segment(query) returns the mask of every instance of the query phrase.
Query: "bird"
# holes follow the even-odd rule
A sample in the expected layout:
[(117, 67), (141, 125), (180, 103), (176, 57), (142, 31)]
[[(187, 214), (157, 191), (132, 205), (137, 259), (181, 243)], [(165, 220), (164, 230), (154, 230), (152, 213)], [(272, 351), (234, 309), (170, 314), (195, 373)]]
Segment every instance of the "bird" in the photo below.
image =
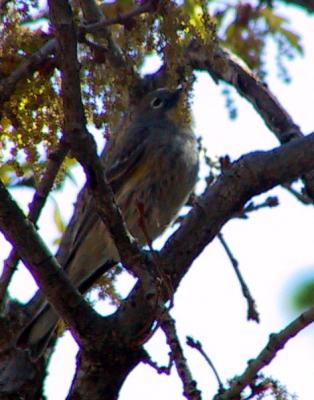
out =
[[(199, 160), (197, 140), (192, 128), (174, 118), (184, 90), (180, 87), (174, 90), (163, 88), (155, 89), (144, 96), (135, 108), (134, 115), (129, 125), (116, 141), (104, 161), (105, 175), (112, 189), (117, 203), (120, 208), (128, 229), (141, 247), (147, 244), (148, 239), (152, 241), (162, 234), (173, 221), (193, 190), (198, 178)], [(109, 260), (119, 261), (119, 254), (105, 225), (98, 216), (92, 201), (85, 205), (79, 220), (72, 246), (63, 267), (74, 285), (79, 288), (96, 271)], [(47, 301), (17, 338), (17, 346), (28, 349), (32, 359), (38, 359), (43, 354), (59, 320), (59, 316)], [(144, 217), (145, 233), (139, 221), (139, 204), (141, 204), (141, 217)]]

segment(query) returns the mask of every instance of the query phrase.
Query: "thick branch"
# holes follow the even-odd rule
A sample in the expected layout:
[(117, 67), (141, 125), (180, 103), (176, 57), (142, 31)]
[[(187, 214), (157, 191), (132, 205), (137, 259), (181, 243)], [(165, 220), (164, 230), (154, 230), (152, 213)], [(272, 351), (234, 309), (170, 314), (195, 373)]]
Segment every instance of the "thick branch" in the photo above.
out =
[(167, 272), (171, 273), (174, 280), (173, 285), (177, 286), (191, 264), (204, 248), (217, 234), (225, 223), (237, 212), (243, 208), (247, 201), (253, 197), (274, 187), (296, 178), (306, 172), (314, 169), (314, 135), (313, 133), (304, 138), (295, 139), (286, 144), (267, 152), (254, 152), (242, 157), (220, 176), (215, 184), (209, 187), (200, 199), (180, 228), (166, 244), (161, 252), (161, 257), (167, 267)]
[(196, 381), (194, 380), (184, 354), (182, 346), (178, 337), (177, 330), (175, 324), (175, 320), (171, 317), (169, 312), (165, 310), (163, 315), (161, 319), (161, 327), (166, 336), (168, 346), (169, 345), (171, 352), (171, 357), (173, 360), (177, 370), (177, 372), (182, 382), (184, 388), (183, 393), (184, 397), (189, 400), (201, 400), (202, 398), (200, 390), (197, 387)]
[[(305, 172), (314, 168), (314, 133), (305, 138), (295, 140), (274, 150), (266, 152), (257, 152), (246, 155), (236, 162), (210, 187), (206, 191), (186, 218), (182, 225), (168, 241), (159, 254), (159, 262), (169, 276), (172, 285), (175, 290), (194, 260), (201, 252), (215, 237), (223, 225), (239, 211), (251, 197), (294, 178)], [(116, 378), (121, 384), (129, 371), (130, 364), (124, 359), (125, 365), (123, 369), (121, 354), (131, 351), (132, 356), (150, 336), (147, 327), (152, 318), (158, 319), (158, 314), (153, 315), (147, 301), (147, 294), (143, 289), (139, 282), (116, 313), (104, 319), (104, 325), (108, 328), (103, 330), (103, 350), (98, 354), (97, 375), (109, 376), (110, 371), (115, 365), (110, 363), (116, 351), (121, 379)], [(86, 368), (87, 374), (80, 374), (75, 383), (75, 394), (82, 393), (80, 388), (85, 387), (91, 377)], [(121, 387), (112, 388), (111, 380), (101, 382), (103, 390), (118, 392)], [(142, 360), (137, 353), (137, 362), (132, 358), (135, 365)], [(104, 355), (110, 353), (110, 360), (103, 360)], [(89, 365), (87, 361), (90, 357), (86, 356), (84, 361)], [(167, 300), (168, 292), (163, 300)]]
[[(160, 254), (160, 262), (171, 277), (173, 285), (176, 288), (192, 262), (203, 249), (215, 236), (220, 230), (223, 224), (242, 208), (251, 197), (296, 177), (302, 173), (314, 168), (314, 133), (305, 138), (295, 140), (274, 150), (266, 152), (255, 152), (243, 157), (229, 168), (206, 192), (195, 206), (180, 228), (168, 241)], [(109, 377), (118, 361), (119, 365), (114, 381), (116, 393), (129, 371), (142, 359), (141, 345), (149, 336), (146, 323), (158, 315), (153, 316), (144, 291), (139, 283), (131, 294), (114, 315), (102, 319), (98, 330), (90, 318), (86, 322), (86, 329), (90, 332), (91, 338), (95, 335), (102, 340), (102, 351), (89, 353), (81, 359), (86, 368), (86, 374), (78, 374), (75, 388), (79, 391), (86, 386), (94, 374)], [(42, 282), (42, 287), (56, 306), (56, 300), (51, 298), (51, 293), (57, 293), (60, 297), (57, 310), (62, 316), (67, 315), (70, 322), (75, 326), (71, 318), (71, 309), (90, 316), (90, 311), (79, 295), (69, 289), (70, 284), (59, 270), (54, 260), (39, 240), (35, 229), (26, 221), (21, 212), (12, 201), (4, 187), (0, 185), (0, 226), (6, 232), (6, 236), (13, 242), (24, 259), (31, 264)], [(88, 368), (91, 357), (96, 358), (99, 362), (90, 375)], [(101, 383), (102, 390), (107, 388), (113, 389), (113, 382), (109, 380)], [(71, 308), (68, 312), (62, 308)]]
[[(75, 328), (80, 324), (81, 330), (85, 330), (90, 323), (91, 317), (100, 318), (73, 286), (68, 278), (61, 269), (55, 258), (51, 254), (41, 239), (32, 223), (27, 220), (2, 183), (0, 181), (0, 227), (6, 238), (15, 248), (32, 274), (34, 278), (45, 294), (49, 302), (51, 302), (56, 310), (64, 319), (69, 324)], [(78, 318), (78, 315), (84, 316), (84, 318)]]
[(71, 10), (66, 1), (59, 1), (58, 4), (50, 1), (51, 19), (55, 28), (58, 45), (58, 51), (60, 62), (62, 81), (62, 95), (65, 119), (64, 122), (64, 139), (70, 146), (73, 154), (82, 165), (86, 174), (88, 184), (94, 198), (98, 213), (106, 225), (115, 242), (117, 248), (122, 262), (131, 268), (132, 265), (137, 275), (141, 275), (141, 271), (146, 270), (142, 266), (140, 260), (141, 256), (136, 242), (128, 232), (120, 211), (115, 202), (112, 190), (106, 179), (102, 163), (97, 155), (96, 144), (93, 138), (86, 129), (86, 124), (82, 102), (80, 85), (79, 64), (77, 58), (77, 43), (76, 30), (72, 18)]
[[(192, 42), (186, 52), (187, 57), (193, 68), (208, 71), (214, 78), (223, 80), (233, 86), (241, 96), (245, 97), (252, 105), (268, 127), (276, 136), (280, 143), (286, 143), (291, 140), (303, 136), (298, 125), (295, 124), (292, 118), (279, 102), (270, 89), (247, 69), (238, 63), (228, 52), (221, 48), (217, 47), (212, 54), (208, 54), (207, 50), (196, 42)], [(304, 177), (307, 193), (314, 201), (314, 171), (309, 171)]]
[[(299, 176), (304, 173), (314, 168), (314, 133), (304, 138), (296, 139), (271, 151), (263, 152), (254, 152), (242, 157), (220, 176), (214, 184), (208, 187), (204, 194), (197, 202), (180, 227), (169, 239), (159, 254), (159, 261), (171, 280), (172, 286), (175, 290), (193, 262), (204, 249), (215, 237), (227, 221), (232, 218), (234, 214), (241, 210), (252, 197)], [(138, 285), (114, 316), (120, 332), (133, 332), (133, 337), (137, 336), (134, 331), (139, 323), (143, 324), (142, 317), (147, 312), (143, 290)]]
[[(32, 201), (29, 207), (29, 213), (28, 218), (32, 223), (36, 224), (37, 221), (46, 202), (48, 196), (52, 188), (57, 175), (68, 150), (66, 146), (61, 142), (48, 156), (48, 163), (47, 168), (37, 188)], [(15, 248), (13, 249), (5, 263), (0, 282), (0, 302), (2, 307), (5, 299), (5, 293), (15, 270), (19, 260), (19, 256)]]
[[(81, 97), (80, 85), (79, 66), (77, 58), (77, 49), (76, 32), (71, 11), (67, 1), (50, 2), (51, 19), (55, 29), (58, 46), (58, 52), (60, 61), (62, 84), (62, 95), (65, 119), (64, 124), (64, 139), (69, 145), (74, 155), (82, 165), (86, 175), (89, 188), (94, 198), (96, 208), (100, 217), (106, 225), (113, 239), (120, 256), (121, 261), (141, 278), (146, 292), (150, 294), (146, 302), (150, 309), (149, 328), (153, 317), (152, 309), (156, 306), (156, 293), (155, 282), (151, 280), (151, 276), (135, 240), (129, 234), (119, 209), (115, 202), (112, 190), (107, 183), (103, 166), (97, 155), (96, 146), (93, 138), (86, 129), (84, 113)], [(79, 324), (70, 326), (74, 328), (75, 334), (79, 336), (81, 345), (85, 351), (91, 348), (101, 349), (104, 345), (103, 341), (104, 330), (107, 329), (110, 337), (108, 343), (112, 342), (112, 326), (107, 324), (103, 321), (103, 325), (89, 324), (89, 330), (79, 331), (75, 329)], [(116, 330), (116, 338), (120, 337)]]
[(276, 136), (280, 143), (285, 143), (294, 138), (303, 136), (298, 125), (295, 124), (291, 117), (268, 87), (246, 68), (241, 65), (232, 55), (222, 48), (218, 47), (214, 51), (214, 53), (209, 55), (205, 48), (200, 46), (198, 42), (192, 42), (187, 50), (187, 56), (191, 65), (196, 69), (208, 71), (214, 78), (222, 80), (230, 84), (238, 91), (240, 95), (246, 98), (252, 105), (268, 127)]

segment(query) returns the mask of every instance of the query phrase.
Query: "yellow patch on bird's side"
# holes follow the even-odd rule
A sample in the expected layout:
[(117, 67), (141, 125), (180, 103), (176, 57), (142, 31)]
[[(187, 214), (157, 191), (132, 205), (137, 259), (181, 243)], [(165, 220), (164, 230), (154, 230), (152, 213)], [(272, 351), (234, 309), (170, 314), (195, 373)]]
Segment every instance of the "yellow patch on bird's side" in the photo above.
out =
[(170, 120), (176, 124), (179, 125), (184, 128), (190, 128), (192, 124), (193, 120), (192, 119), (191, 109), (187, 99), (182, 97), (179, 101), (177, 105), (177, 106), (170, 110), (169, 110), (167, 114)]
[(129, 191), (131, 187), (138, 188), (142, 180), (143, 181), (147, 175), (151, 173), (152, 165), (153, 165), (152, 161), (152, 157), (146, 159), (146, 162), (139, 163), (140, 165), (135, 168), (128, 178), (128, 184), (123, 186), (120, 193), (119, 194), (119, 198), (123, 198)]
[(135, 185), (139, 182), (149, 173), (151, 166), (148, 164), (150, 164), (148, 161), (147, 165), (141, 165), (135, 169), (129, 179), (131, 183)]
[(59, 320), (56, 327), (55, 331), (58, 337), (62, 336), (67, 328), (68, 328), (64, 321), (60, 320)]

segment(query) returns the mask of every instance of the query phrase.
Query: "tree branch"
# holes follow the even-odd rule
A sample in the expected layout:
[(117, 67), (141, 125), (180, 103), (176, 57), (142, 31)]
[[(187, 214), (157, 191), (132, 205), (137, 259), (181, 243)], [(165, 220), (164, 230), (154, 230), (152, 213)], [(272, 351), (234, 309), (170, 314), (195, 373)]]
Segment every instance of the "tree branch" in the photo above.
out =
[(119, 253), (122, 262), (134, 273), (140, 277), (146, 270), (142, 263), (143, 259), (136, 242), (129, 233), (120, 211), (115, 201), (113, 193), (110, 186), (107, 182), (104, 169), (102, 163), (97, 155), (96, 144), (92, 136), (87, 129), (81, 95), (79, 68), (79, 64), (77, 58), (77, 43), (76, 32), (72, 17), (71, 9), (66, 1), (60, 1), (60, 6), (54, 2), (50, 2), (51, 20), (54, 25), (58, 44), (58, 51), (60, 62), (62, 82), (62, 95), (65, 119), (64, 122), (64, 140), (71, 148), (73, 154), (83, 167), (86, 175), (88, 184), (95, 201), (99, 215), (106, 225), (114, 241)]
[[(236, 162), (211, 186), (206, 191), (198, 201), (183, 222), (181, 226), (168, 240), (159, 254), (160, 263), (171, 280), (171, 284), (175, 290), (195, 259), (214, 238), (224, 225), (234, 214), (240, 210), (251, 197), (294, 178), (307, 171), (314, 169), (314, 133), (305, 138), (296, 139), (271, 151), (263, 152), (254, 152), (242, 157)], [(103, 330), (103, 349), (99, 354), (97, 375), (109, 376), (109, 369), (114, 368), (114, 364), (110, 364), (115, 351), (119, 365), (120, 379), (116, 378), (121, 384), (129, 372), (130, 364), (125, 361), (124, 367), (122, 356), (123, 352), (131, 352), (132, 360), (134, 366), (141, 361), (141, 353), (136, 353), (150, 336), (148, 329), (151, 319), (158, 319), (158, 313), (152, 316), (152, 312), (147, 301), (147, 294), (139, 282), (127, 298), (121, 305), (115, 314), (105, 318), (104, 322), (110, 329)], [(91, 360), (84, 356), (86, 375), (80, 374), (75, 384), (75, 394), (83, 393), (83, 389), (91, 379), (87, 367), (91, 365)], [(110, 378), (108, 382), (102, 381), (102, 391), (113, 390)], [(104, 355), (110, 353), (110, 359), (103, 360)], [(169, 294), (165, 291), (164, 302)], [(115, 388), (115, 392), (119, 392), (120, 386)]]
[(115, 24), (119, 24), (124, 25), (130, 22), (130, 20), (139, 15), (153, 11), (158, 7), (159, 0), (148, 0), (142, 4), (132, 10), (121, 15), (117, 15), (116, 17), (109, 19), (101, 19), (97, 22), (79, 27), (84, 31), (89, 32), (94, 32), (105, 27)]
[[(77, 49), (76, 32), (72, 17), (71, 9), (66, 1), (49, 1), (51, 20), (54, 25), (58, 46), (58, 51), (60, 63), (62, 84), (62, 95), (65, 119), (64, 124), (64, 139), (69, 145), (73, 154), (82, 165), (86, 175), (89, 189), (94, 198), (97, 211), (100, 217), (106, 225), (113, 239), (122, 262), (132, 272), (140, 277), (146, 294), (146, 302), (149, 308), (151, 317), (145, 323), (150, 327), (157, 303), (158, 292), (155, 281), (152, 276), (152, 269), (145, 265), (146, 259), (142, 255), (135, 240), (129, 234), (119, 209), (115, 202), (112, 190), (106, 180), (103, 166), (97, 155), (96, 146), (93, 138), (86, 129), (86, 124), (81, 97), (80, 85), (79, 66), (77, 58)], [(75, 330), (80, 324), (70, 325), (74, 330), (75, 336), (78, 335), (81, 346), (88, 354), (88, 349), (97, 348), (101, 354), (104, 344), (103, 335), (106, 330), (110, 338), (107, 342), (112, 342), (113, 327), (109, 322), (103, 319), (102, 326), (89, 323), (89, 331)], [(88, 360), (88, 356), (82, 360), (82, 368)], [(117, 337), (123, 337), (124, 333), (118, 333)], [(88, 372), (86, 380), (91, 376)]]
[[(28, 217), (29, 221), (35, 224), (37, 221), (46, 202), (48, 196), (52, 188), (57, 175), (68, 150), (64, 143), (60, 142), (56, 148), (48, 155), (48, 164), (45, 172), (34, 194), (33, 199), (29, 206), (29, 213)], [(5, 262), (0, 282), (0, 308), (2, 308), (6, 298), (5, 294), (8, 286), (14, 273), (20, 257), (16, 249), (13, 248), (8, 258)]]
[[(159, 254), (159, 261), (165, 272), (169, 277), (172, 287), (176, 290), (182, 278), (186, 274), (193, 262), (209, 243), (214, 239), (225, 223), (233, 217), (252, 197), (268, 190), (275, 186), (295, 178), (301, 174), (314, 168), (314, 133), (304, 138), (294, 140), (273, 150), (265, 152), (261, 151), (248, 154), (233, 163), (227, 171), (219, 177), (215, 183), (208, 187), (202, 196), (197, 200), (195, 205), (176, 232), (169, 238)], [(138, 325), (142, 325), (144, 316), (149, 314), (145, 298), (145, 294), (139, 283), (130, 294), (116, 313), (111, 317), (118, 325), (116, 329), (121, 332), (135, 332)], [(166, 291), (164, 301), (168, 300)], [(133, 337), (137, 337), (137, 333), (133, 333)], [(144, 339), (140, 336), (139, 343)]]
[[(41, 239), (32, 223), (26, 219), (21, 210), (13, 200), (0, 180), (0, 227), (6, 238), (16, 249), (22, 259), (45, 294), (48, 300), (69, 325), (74, 327), (81, 331), (85, 331), (90, 324), (91, 318), (100, 318), (74, 287), (68, 278), (61, 269), (55, 258), (51, 254)], [(77, 317), (83, 314), (84, 318)]]
[(229, 389), (223, 393), (215, 396), (215, 400), (231, 400), (239, 397), (242, 391), (253, 382), (257, 377), (258, 372), (269, 364), (275, 357), (280, 350), (282, 350), (289, 340), (293, 338), (305, 328), (314, 322), (314, 305), (309, 310), (305, 312), (289, 324), (286, 328), (275, 334), (271, 334), (268, 342), (266, 346), (254, 360), (250, 360), (247, 368), (242, 374), (232, 381), (232, 383)]
[[(94, 35), (98, 40), (105, 39), (105, 47), (109, 50), (106, 54), (112, 66), (118, 70), (116, 71), (121, 71), (131, 77), (132, 77), (132, 81), (139, 83), (139, 78), (138, 74), (134, 71), (133, 67), (133, 63), (128, 63), (126, 59), (119, 46), (115, 42), (112, 37), (111, 31), (105, 26), (100, 27), (102, 28), (98, 28)], [(100, 7), (96, 4), (95, 0), (81, 0), (80, 2), (83, 14), (87, 24), (93, 24), (91, 25), (102, 23), (106, 20)], [(82, 28), (80, 33), (84, 34), (84, 28)]]
[(8, 100), (14, 91), (18, 82), (23, 79), (27, 77), (30, 73), (37, 69), (47, 58), (51, 54), (55, 51), (56, 39), (51, 39), (43, 46), (37, 51), (30, 56), (27, 60), (23, 62), (11, 73), (9, 77), (5, 78), (0, 81), (0, 105), (3, 105), (4, 102)]
[(304, 8), (304, 9), (310, 13), (314, 13), (314, 0), (280, 0), (283, 2), (292, 5), (300, 6)]
[(303, 174), (314, 169), (314, 133), (303, 138), (295, 139), (286, 144), (267, 152), (259, 151), (247, 154), (231, 165), (227, 171), (219, 177), (213, 185), (209, 186), (180, 228), (169, 240), (161, 251), (160, 257), (163, 264), (167, 265), (166, 272), (172, 276), (175, 289), (191, 264), (204, 248), (217, 234), (225, 223), (236, 213), (243, 208), (246, 202), (252, 197), (268, 190), (275, 186), (294, 179)]
[[(242, 66), (225, 50), (219, 47), (215, 48), (213, 54), (209, 54), (208, 49), (204, 49), (200, 44), (195, 41), (190, 43), (186, 51), (186, 55), (189, 62), (193, 68), (208, 71), (216, 80), (220, 79), (230, 84), (237, 90), (239, 94), (247, 99), (252, 105), (268, 127), (276, 136), (281, 144), (286, 143), (294, 138), (304, 137), (299, 127), (294, 122), (292, 118), (279, 102), (275, 96), (267, 86), (256, 78), (248, 69)], [(308, 171), (308, 173), (303, 177), (307, 193), (314, 201), (314, 171)]]
[(211, 360), (204, 350), (200, 341), (196, 340), (195, 341), (192, 337), (188, 336), (187, 338), (186, 336), (186, 344), (192, 348), (197, 350), (203, 357), (206, 361), (209, 366), (212, 370), (216, 378), (218, 384), (219, 390), (218, 388), (219, 392), (221, 392), (225, 390), (221, 379), (216, 368)]
[(175, 321), (169, 314), (168, 310), (165, 310), (161, 318), (161, 327), (164, 332), (166, 336), (167, 342), (171, 350), (171, 357), (173, 360), (177, 370), (177, 372), (182, 382), (184, 390), (183, 395), (189, 400), (201, 400), (201, 392), (198, 390), (196, 382), (193, 378), (184, 355), (182, 347), (176, 331)]
[(248, 310), (247, 313), (247, 319), (252, 320), (258, 323), (260, 322), (259, 313), (258, 314), (256, 303), (250, 292), (249, 288), (244, 279), (239, 268), (239, 262), (234, 256), (222, 233), (223, 232), (219, 232), (217, 236), (225, 251), (230, 261), (236, 275), (240, 284), (241, 290), (244, 297), (247, 301)]

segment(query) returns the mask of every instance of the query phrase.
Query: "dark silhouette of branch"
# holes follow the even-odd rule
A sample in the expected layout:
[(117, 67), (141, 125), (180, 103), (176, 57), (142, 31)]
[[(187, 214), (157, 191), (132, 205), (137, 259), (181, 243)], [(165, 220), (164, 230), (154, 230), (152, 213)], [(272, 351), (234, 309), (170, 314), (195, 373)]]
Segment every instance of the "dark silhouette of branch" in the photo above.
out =
[[(235, 57), (230, 55), (227, 51), (220, 47), (215, 47), (211, 52), (199, 43), (195, 41), (190, 43), (186, 50), (186, 56), (189, 63), (193, 68), (208, 71), (211, 76), (216, 80), (222, 80), (233, 86), (238, 92), (238, 93), (249, 101), (268, 127), (275, 135), (281, 144), (286, 143), (289, 141), (303, 136), (298, 125), (297, 126), (289, 114), (279, 102), (271, 90), (252, 73), (238, 62)], [(310, 171), (302, 177), (304, 182), (307, 195), (314, 201), (314, 171)]]
[[(64, 5), (59, 7), (52, 2), (50, 5), (51, 13), (51, 20), (54, 25), (58, 44), (58, 51), (62, 76), (62, 95), (65, 119), (64, 120), (64, 140), (70, 147), (73, 154), (83, 167), (90, 190), (95, 200), (99, 216), (102, 218), (114, 240), (120, 256), (122, 263), (128, 267), (132, 273), (138, 276), (142, 276), (146, 269), (142, 264), (143, 260), (137, 244), (128, 232), (124, 221), (120, 211), (115, 202), (112, 190), (107, 182), (102, 164), (97, 154), (96, 144), (92, 136), (87, 129), (81, 95), (79, 64), (77, 58), (77, 43), (76, 30), (72, 18), (71, 9), (65, 0)], [(58, 21), (67, 21), (67, 23), (61, 23)]]
[(313, 322), (314, 322), (314, 306), (307, 311), (303, 313), (282, 330), (275, 334), (271, 334), (268, 343), (255, 359), (251, 360), (248, 364), (248, 366), (242, 375), (236, 377), (232, 382), (230, 388), (223, 393), (215, 396), (215, 400), (231, 400), (239, 397), (242, 391), (255, 380), (259, 371), (268, 365), (274, 359), (278, 352), (284, 348), (288, 341), (294, 337)]
[(308, 205), (313, 204), (313, 200), (305, 193), (300, 192), (292, 187), (290, 183), (289, 183), (282, 185), (284, 189), (285, 189), (291, 194), (298, 200), (305, 205)]
[(129, 21), (139, 15), (153, 11), (158, 7), (159, 0), (148, 0), (142, 4), (132, 10), (121, 15), (117, 15), (116, 17), (109, 19), (103, 19), (98, 22), (86, 25), (82, 25), (80, 28), (84, 31), (89, 32), (94, 32), (100, 29), (111, 25), (118, 24), (125, 25), (131, 22)]
[(222, 232), (219, 232), (217, 236), (225, 251), (231, 263), (240, 284), (243, 295), (247, 301), (248, 306), (247, 317), (248, 320), (252, 320), (256, 322), (260, 322), (259, 314), (257, 310), (256, 303), (252, 296), (239, 268), (239, 264), (237, 260), (234, 256), (229, 246), (225, 240)]
[[(244, 216), (249, 213), (254, 212), (260, 209), (265, 208), (270, 208), (277, 207), (279, 204), (279, 200), (277, 196), (268, 196), (262, 203), (256, 204), (253, 202), (252, 202), (245, 206), (245, 207), (243, 210), (243, 216)], [(241, 213), (238, 214), (237, 217), (241, 218)]]
[(197, 350), (204, 358), (212, 370), (217, 380), (219, 388), (219, 392), (223, 392), (225, 390), (221, 379), (216, 368), (211, 360), (203, 349), (201, 342), (199, 341), (194, 340), (192, 337), (188, 336), (186, 342), (188, 346)]
[[(88, 388), (94, 390), (94, 385), (90, 385), (91, 373), (98, 375), (101, 382), (99, 388), (99, 399), (103, 399), (104, 390), (108, 389), (110, 393), (118, 392), (126, 376), (143, 358), (142, 345), (150, 335), (153, 320), (158, 317), (158, 309), (153, 314), (150, 302), (150, 295), (139, 282), (128, 297), (121, 305), (115, 314), (106, 318), (96, 317), (66, 280), (54, 260), (38, 240), (38, 236), (33, 226), (28, 223), (18, 208), (12, 202), (6, 190), (1, 185), (0, 196), (0, 226), (26, 262), (32, 265), (49, 299), (63, 318), (77, 331), (81, 329), (94, 344), (98, 342), (92, 338), (98, 338), (102, 344), (99, 351), (84, 351), (81, 356), (79, 365), (81, 369), (74, 382), (72, 393), (77, 394)], [(209, 187), (201, 198), (197, 200), (193, 209), (184, 220), (181, 226), (169, 239), (160, 253), (160, 260), (171, 280), (175, 290), (178, 286), (180, 281), (190, 267), (192, 262), (198, 255), (213, 239), (229, 219), (233, 217), (235, 210), (242, 209), (244, 205), (251, 197), (294, 178), (306, 171), (314, 168), (314, 133), (305, 138), (295, 140), (271, 151), (255, 152), (245, 156), (230, 166), (227, 172), (219, 177), (216, 182)], [(116, 378), (112, 380), (112, 370), (115, 366)], [(74, 313), (76, 320), (71, 321)], [(96, 370), (91, 365), (98, 366)]]
[[(29, 211), (28, 220), (35, 224), (38, 220), (42, 210), (46, 202), (48, 196), (52, 188), (63, 161), (69, 149), (61, 141), (57, 146), (48, 156), (48, 164), (45, 172), (42, 177), (34, 194), (33, 199), (29, 206)], [(5, 263), (0, 281), (0, 308), (3, 307), (6, 297), (6, 291), (13, 275), (16, 269), (16, 267), (20, 258), (15, 248), (11, 252)]]
[(179, 376), (182, 382), (184, 390), (183, 395), (189, 400), (201, 400), (201, 392), (197, 388), (197, 383), (193, 378), (184, 355), (183, 350), (181, 345), (176, 331), (175, 320), (170, 316), (169, 312), (165, 310), (161, 318), (160, 325), (162, 329), (166, 336), (167, 342), (171, 350), (171, 357), (175, 365)]
[[(63, 272), (56, 260), (51, 254), (38, 234), (33, 224), (26, 218), (21, 210), (11, 197), (4, 185), (0, 181), (0, 227), (6, 238), (16, 249), (21, 258), (32, 274), (34, 278), (45, 294), (47, 298), (54, 306), (57, 311), (63, 316), (65, 321), (70, 324), (76, 326), (77, 324), (77, 315), (84, 315), (87, 319), (85, 323), (89, 324), (89, 315), (98, 316), (95, 312), (74, 287), (67, 276)], [(86, 329), (82, 321), (80, 318), (82, 330)]]
[(238, 210), (242, 210), (245, 205), (252, 197), (270, 189), (275, 186), (291, 180), (314, 168), (314, 133), (304, 138), (294, 140), (271, 151), (265, 152), (261, 151), (253, 152), (242, 157), (231, 166), (226, 173), (221, 175), (205, 192), (197, 201), (193, 209), (184, 220), (181, 226), (165, 245), (160, 253), (161, 262), (166, 266), (166, 273), (174, 279), (173, 285), (175, 289), (191, 264), (204, 248), (218, 233), (226, 222), (233, 217)]
[(46, 61), (48, 56), (55, 52), (56, 39), (50, 39), (47, 43), (34, 53), (26, 60), (21, 63), (9, 76), (5, 78), (0, 81), (0, 105), (1, 105), (10, 98), (15, 89), (17, 84), (20, 80), (24, 79), (28, 76), (34, 71), (38, 69), (42, 63)]
[(170, 353), (169, 362), (167, 366), (158, 366), (157, 363), (150, 358), (149, 354), (146, 354), (146, 355), (142, 360), (143, 363), (150, 366), (151, 367), (155, 370), (156, 370), (158, 374), (163, 374), (170, 375), (172, 366), (173, 364), (173, 360), (172, 353)]
[[(132, 81), (135, 85), (139, 83), (140, 80), (138, 75), (133, 68), (133, 64), (130, 59), (126, 59), (126, 55), (123, 54), (119, 46), (113, 39), (111, 32), (106, 25), (98, 28), (96, 32), (94, 32), (94, 37), (101, 40), (105, 39), (106, 46), (105, 47), (105, 54), (108, 59), (113, 67), (118, 71), (125, 74), (130, 77), (132, 77)], [(82, 0), (80, 3), (82, 10), (84, 18), (87, 24), (95, 24), (102, 23), (106, 20), (100, 7), (96, 4), (95, 0)], [(80, 41), (84, 41), (85, 32), (84, 29), (81, 29), (79, 35)], [(98, 46), (104, 47), (99, 44), (95, 44), (96, 48), (101, 48)], [(93, 42), (89, 41), (89, 45)]]

